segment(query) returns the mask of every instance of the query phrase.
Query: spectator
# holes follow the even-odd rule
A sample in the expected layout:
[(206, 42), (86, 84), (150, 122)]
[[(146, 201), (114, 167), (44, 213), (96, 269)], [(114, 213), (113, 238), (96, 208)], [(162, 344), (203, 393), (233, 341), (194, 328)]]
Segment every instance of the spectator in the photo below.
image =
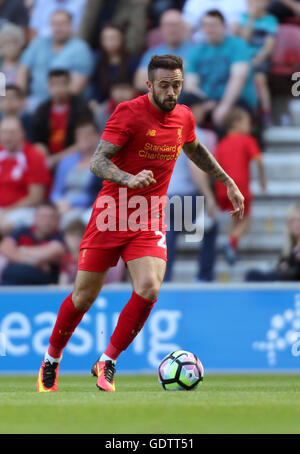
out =
[(155, 55), (173, 54), (182, 57), (186, 64), (187, 57), (193, 46), (187, 38), (187, 27), (184, 21), (181, 13), (178, 10), (172, 9), (165, 12), (161, 17), (160, 25), (162, 36), (164, 40), (164, 43), (149, 49), (143, 55), (135, 75), (135, 88), (142, 93), (146, 92), (147, 70), (148, 65), (153, 54)]
[(57, 162), (68, 154), (74, 151), (74, 147), (70, 147), (74, 144), (75, 138), (75, 126), (81, 117), (92, 119), (93, 115), (85, 100), (77, 95), (72, 95), (71, 88), (71, 78), (68, 71), (57, 69), (49, 72), (48, 79), (50, 99), (40, 105), (33, 116), (32, 120), (33, 140), (37, 147), (41, 148), (45, 154), (50, 154), (49, 163), (51, 167), (57, 164)]
[(29, 25), (31, 32), (31, 36), (48, 37), (51, 35), (51, 17), (55, 11), (67, 11), (71, 15), (72, 19), (72, 23), (73, 33), (76, 34), (79, 30), (81, 19), (85, 8), (86, 0), (47, 0), (46, 2), (43, 0), (35, 0), (32, 10)]
[(10, 23), (5, 23), (0, 29), (0, 51), (2, 58), (0, 67), (0, 71), (5, 75), (6, 85), (12, 84), (16, 84), (16, 78), (19, 65), (19, 59), (22, 50), (25, 44), (25, 36), (22, 28)]
[[(240, 108), (234, 108), (228, 115), (225, 123), (228, 133), (219, 143), (216, 148), (215, 157), (222, 167), (236, 183), (245, 199), (244, 204), (245, 208), (243, 220), (232, 216), (229, 228), (228, 241), (224, 246), (224, 252), (227, 263), (232, 264), (236, 261), (239, 242), (241, 238), (247, 230), (250, 224), (250, 212), (252, 197), (250, 190), (250, 163), (253, 159), (257, 163), (261, 187), (264, 192), (266, 188), (266, 183), (260, 149), (255, 139), (250, 135), (251, 129), (251, 118), (248, 112)], [(215, 185), (217, 202), (222, 211), (233, 211), (233, 207), (227, 197), (227, 188), (221, 183), (216, 180)]]
[(300, 1), (298, 0), (272, 0), (270, 5), (268, 9), (271, 14), (277, 17), (277, 18), (280, 22), (284, 22), (288, 19), (290, 19), (293, 17), (300, 17)]
[(80, 94), (84, 90), (93, 67), (93, 63), (92, 54), (86, 43), (80, 39), (72, 36), (72, 19), (68, 12), (64, 11), (56, 11), (51, 18), (52, 37), (38, 37), (32, 41), (24, 52), (21, 58), (21, 64), (19, 69), (17, 78), (18, 84), (26, 93), (29, 89), (30, 96), (28, 100), (29, 110), (34, 111), (36, 107), (48, 97), (48, 74), (51, 69), (64, 69), (70, 72), (71, 78), (71, 90), (72, 94)]
[(269, 0), (248, 0), (249, 7), (249, 11), (241, 16), (240, 21), (235, 25), (235, 32), (249, 42), (252, 61), (252, 66), (255, 72), (254, 79), (258, 94), (259, 101), (260, 101), (263, 114), (263, 118), (265, 126), (271, 126), (271, 96), (268, 84), (268, 75), (271, 63), (271, 56), (274, 48), (278, 23), (276, 18), (267, 12), (267, 8), (270, 2)]
[(26, 225), (27, 226), (32, 225), (35, 208), (44, 198), (50, 182), (50, 176), (44, 158), (38, 150), (32, 145), (24, 140), (24, 131), (21, 123), (19, 119), (15, 117), (5, 117), (0, 124), (0, 228), (0, 235), (15, 228)]
[(93, 109), (95, 116), (95, 120), (99, 127), (99, 135), (103, 132), (106, 122), (109, 118), (118, 104), (122, 102), (132, 100), (136, 95), (135, 90), (130, 81), (126, 78), (118, 77), (111, 83), (110, 92), (110, 96), (108, 100), (99, 105), (97, 102), (91, 102), (90, 104)]
[(247, 0), (186, 0), (183, 9), (183, 16), (187, 23), (191, 25), (194, 31), (194, 38), (196, 42), (203, 40), (204, 36), (201, 30), (199, 30), (199, 25), (203, 17), (208, 11), (217, 9), (221, 12), (225, 19), (225, 23), (228, 27), (229, 30), (233, 24), (238, 21), (242, 13), (247, 12)]
[(206, 13), (202, 19), (202, 25), (207, 41), (198, 45), (192, 51), (189, 57), (185, 79), (185, 90), (191, 92), (199, 92), (199, 88), (201, 83), (201, 89), (210, 99), (215, 101), (212, 113), (212, 120), (216, 126), (222, 126), (224, 119), (232, 107), (237, 104), (252, 112), (256, 105), (256, 94), (250, 64), (251, 60), (249, 47), (246, 41), (239, 37), (226, 35), (226, 28), (223, 15), (218, 10), (213, 10)]
[(78, 152), (62, 159), (59, 164), (55, 175), (54, 182), (50, 196), (51, 201), (55, 203), (62, 217), (61, 222), (62, 228), (65, 228), (68, 223), (81, 217), (85, 209), (92, 205), (100, 188), (100, 180), (90, 172), (90, 159), (96, 148), (99, 138), (97, 126), (89, 119), (78, 124), (75, 133), (76, 145)]
[(109, 98), (109, 94), (111, 83), (116, 77), (126, 77), (131, 80), (132, 79), (138, 63), (138, 59), (134, 56), (130, 56), (125, 46), (124, 35), (122, 31), (119, 27), (112, 25), (107, 25), (102, 30), (100, 34), (99, 41), (100, 50), (95, 67), (95, 71), (92, 80), (92, 98), (99, 102), (103, 102)]
[(73, 220), (66, 228), (64, 232), (64, 241), (67, 249), (65, 253), (62, 258), (60, 266), (59, 283), (61, 285), (69, 285), (74, 283), (76, 278), (78, 263), (78, 258), (80, 245), (85, 229), (85, 225), (82, 221), (78, 220)]
[[(214, 269), (216, 254), (216, 242), (218, 227), (216, 220), (216, 215), (217, 207), (215, 197), (205, 173), (202, 171), (181, 152), (176, 162), (168, 190), (168, 198), (175, 196), (180, 196), (183, 205), (185, 196), (192, 196), (192, 219), (194, 223), (196, 219), (196, 196), (201, 195), (205, 196), (206, 218), (206, 226), (210, 218), (210, 223), (209, 227), (205, 229), (201, 249), (199, 247), (197, 280), (206, 281), (212, 281), (214, 278)], [(166, 239), (168, 254), (168, 260), (164, 281), (170, 281), (172, 277), (176, 248), (176, 244), (178, 233), (175, 229), (177, 219), (174, 207), (171, 203), (170, 208), (169, 226)], [(180, 102), (189, 106), (194, 114), (196, 125), (200, 125), (203, 118), (203, 99), (191, 94), (186, 94), (181, 97)], [(217, 138), (213, 132), (196, 126), (196, 134), (201, 143), (208, 147), (210, 151), (214, 150)], [(183, 216), (178, 220), (183, 222)]]
[(32, 141), (31, 128), (31, 117), (26, 111), (24, 107), (25, 105), (25, 97), (23, 93), (19, 87), (15, 85), (6, 85), (6, 95), (0, 98), (0, 121), (4, 118), (8, 116), (18, 117), (20, 120), (24, 129), (26, 140)]
[(0, 245), (0, 253), (5, 257), (8, 262), (2, 273), (2, 285), (37, 285), (54, 284), (58, 282), (59, 268), (59, 262), (65, 251), (65, 248), (62, 237), (58, 230), (59, 218), (58, 213), (55, 207), (47, 202), (40, 205), (36, 210), (34, 224), (31, 228), (22, 228), (17, 230), (5, 237)]
[(23, 0), (0, 0), (0, 27), (2, 27), (6, 22), (10, 22), (22, 27), (26, 28), (28, 24), (28, 12), (26, 8), (23, 3)]
[(126, 46), (125, 46), (132, 55), (138, 54), (143, 50), (146, 36), (146, 7), (149, 0), (120, 0), (116, 1), (106, 0), (87, 0), (87, 1), (79, 32), (79, 36), (90, 44), (92, 48), (98, 49), (98, 39), (100, 32), (105, 25), (110, 22), (117, 26), (121, 27), (126, 30), (125, 34)]
[(255, 270), (249, 270), (245, 277), (247, 281), (300, 281), (300, 204), (294, 204), (289, 209), (287, 217), (285, 239), (283, 249), (278, 263), (275, 269), (269, 271)]

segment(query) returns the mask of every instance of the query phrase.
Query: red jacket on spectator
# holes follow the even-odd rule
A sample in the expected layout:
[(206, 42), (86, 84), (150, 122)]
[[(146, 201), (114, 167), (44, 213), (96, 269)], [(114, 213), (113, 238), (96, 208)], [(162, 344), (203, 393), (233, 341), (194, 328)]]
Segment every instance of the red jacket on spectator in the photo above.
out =
[(0, 207), (4, 208), (12, 205), (28, 195), (28, 189), (31, 184), (43, 184), (48, 189), (51, 181), (51, 177), (44, 157), (33, 145), (25, 141), (24, 143), (23, 149), (13, 154), (8, 152), (0, 145)]

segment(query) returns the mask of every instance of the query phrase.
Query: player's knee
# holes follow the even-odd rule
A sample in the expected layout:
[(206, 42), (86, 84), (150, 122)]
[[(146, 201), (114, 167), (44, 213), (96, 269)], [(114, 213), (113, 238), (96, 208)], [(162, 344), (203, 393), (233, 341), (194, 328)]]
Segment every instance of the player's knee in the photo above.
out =
[(77, 310), (86, 311), (91, 307), (95, 300), (97, 296), (98, 295), (95, 295), (91, 292), (87, 290), (75, 290), (72, 295), (72, 299), (74, 306)]
[(138, 287), (136, 291), (140, 295), (144, 298), (150, 300), (148, 301), (152, 301), (157, 298), (160, 290), (160, 283), (155, 280), (153, 280), (149, 279), (142, 282)]

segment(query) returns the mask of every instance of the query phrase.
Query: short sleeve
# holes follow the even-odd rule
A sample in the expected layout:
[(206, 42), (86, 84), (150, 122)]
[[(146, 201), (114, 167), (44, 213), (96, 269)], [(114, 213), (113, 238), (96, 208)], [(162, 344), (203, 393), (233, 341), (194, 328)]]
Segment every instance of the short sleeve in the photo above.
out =
[(231, 54), (232, 57), (231, 62), (232, 64), (236, 63), (245, 62), (250, 62), (251, 58), (250, 47), (246, 41), (244, 39), (236, 37), (232, 37), (235, 41)]
[(22, 54), (21, 57), (20, 62), (27, 67), (30, 68), (33, 66), (35, 58), (36, 55), (40, 46), (40, 42), (41, 42), (40, 38), (36, 38), (31, 42)]
[(185, 143), (189, 143), (194, 141), (197, 138), (195, 130), (196, 127), (195, 120), (194, 116), (189, 108), (185, 106), (187, 110), (186, 113), (186, 120), (185, 133), (184, 135), (185, 139)]
[(73, 44), (74, 48), (73, 49), (75, 57), (73, 61), (74, 62), (70, 61), (70, 66), (73, 72), (77, 72), (86, 76), (90, 76), (93, 70), (93, 57), (92, 52), (87, 44), (83, 40), (76, 39)]
[(131, 109), (128, 105), (128, 102), (124, 102), (119, 104), (107, 122), (101, 137), (101, 139), (119, 146), (124, 146), (128, 141), (131, 137), (134, 131), (134, 120), (137, 121), (139, 120), (133, 116)]

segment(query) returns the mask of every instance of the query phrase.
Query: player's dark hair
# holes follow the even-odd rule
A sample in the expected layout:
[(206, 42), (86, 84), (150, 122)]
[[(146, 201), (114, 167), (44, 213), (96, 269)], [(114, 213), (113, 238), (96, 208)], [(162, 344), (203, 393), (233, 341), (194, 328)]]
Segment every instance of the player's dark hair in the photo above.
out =
[(24, 98), (25, 96), (25, 95), (22, 89), (18, 86), (14, 84), (9, 84), (5, 86), (6, 91), (11, 90), (9, 91), (14, 91), (16, 95), (20, 98)]
[(220, 11), (216, 9), (213, 9), (208, 11), (203, 15), (205, 16), (209, 16), (217, 18), (224, 24), (225, 24), (225, 18), (223, 14)]
[(237, 121), (239, 121), (243, 119), (245, 115), (249, 116), (249, 112), (246, 110), (240, 107), (233, 107), (226, 116), (224, 120), (224, 126), (227, 131), (231, 129)]
[(157, 69), (164, 69), (173, 70), (180, 69), (183, 74), (183, 61), (181, 57), (170, 54), (165, 54), (167, 55), (153, 55), (148, 66), (148, 80), (152, 82), (154, 81), (154, 74)]
[(48, 72), (48, 79), (50, 79), (56, 77), (66, 77), (69, 81), (70, 79), (70, 72), (68, 70), (57, 68), (58, 69), (53, 69)]

